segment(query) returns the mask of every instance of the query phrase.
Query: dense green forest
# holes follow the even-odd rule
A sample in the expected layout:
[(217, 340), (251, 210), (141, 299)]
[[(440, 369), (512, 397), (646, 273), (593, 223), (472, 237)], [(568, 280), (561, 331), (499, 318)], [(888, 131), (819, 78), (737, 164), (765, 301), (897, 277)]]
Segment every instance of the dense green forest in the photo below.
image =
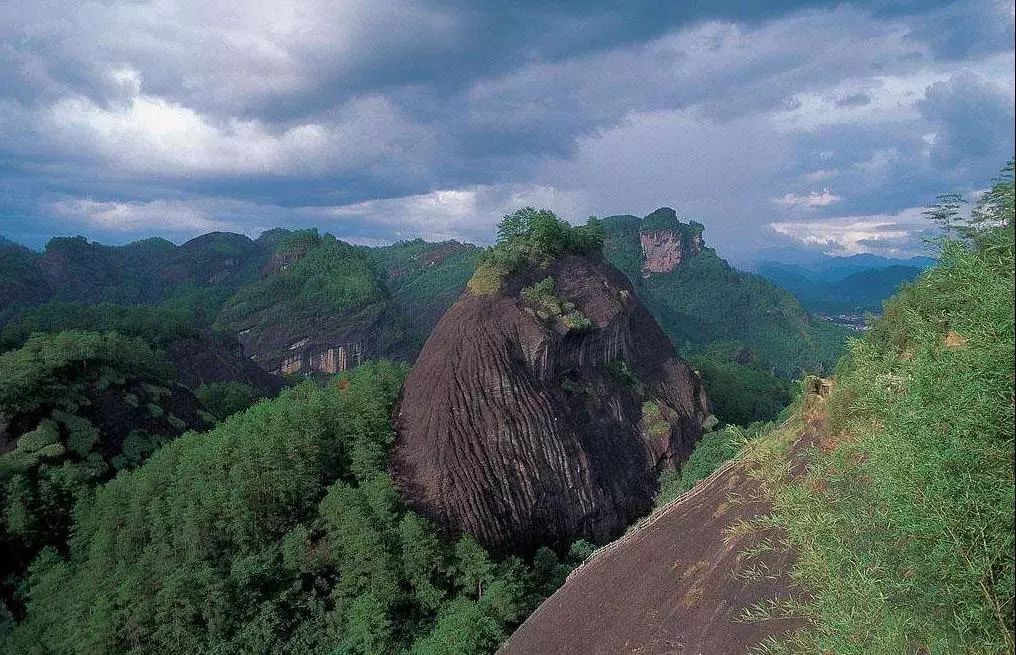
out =
[(808, 627), (787, 640), (770, 642), (765, 652), (831, 652), (845, 655), (879, 653), (1012, 653), (1014, 649), (1014, 349), (1014, 211), (1012, 162), (990, 191), (982, 197), (968, 220), (940, 205), (930, 211), (949, 235), (938, 243), (939, 263), (889, 301), (880, 320), (865, 337), (851, 340), (848, 353), (839, 364), (823, 431), (823, 447), (814, 451), (806, 477), (790, 481), (785, 466), (764, 466), (775, 509), (758, 527), (783, 531), (798, 557), (792, 576), (810, 592), (799, 604), (755, 607), (756, 618), (787, 613), (808, 618)]
[(330, 233), (320, 237), (315, 229), (287, 234), (275, 248), (275, 256), (291, 255), (291, 262), (276, 274), (268, 276), (244, 286), (224, 306), (218, 320), (220, 326), (246, 325), (245, 320), (255, 314), (261, 322), (310, 320), (322, 313), (332, 313), (361, 308), (384, 299), (387, 295), (382, 276), (364, 250), (335, 239)]
[(675, 231), (686, 242), (702, 235), (703, 227), (695, 222), (683, 223), (659, 210), (642, 220), (632, 216), (611, 217), (601, 220), (606, 232), (606, 252), (608, 259), (627, 275), (644, 301), (684, 356), (691, 356), (716, 346), (716, 342), (727, 342), (732, 353), (746, 348), (759, 367), (770, 369), (785, 377), (797, 377), (806, 372), (830, 371), (840, 354), (846, 333), (842, 328), (811, 318), (792, 295), (758, 276), (738, 271), (703, 244), (698, 252), (686, 251), (683, 260), (669, 272), (644, 274), (639, 234), (646, 231), (664, 229)]
[(578, 543), (565, 561), (543, 548), (529, 564), (513, 558), (495, 563), (470, 537), (448, 542), (430, 523), (404, 508), (387, 475), (387, 452), (392, 441), (391, 408), (405, 374), (404, 366), (383, 362), (362, 367), (321, 386), (308, 382), (232, 417), (208, 433), (190, 433), (164, 446), (141, 467), (120, 475), (78, 502), (69, 549), (45, 549), (32, 565), (24, 588), (28, 616), (16, 625), (8, 619), (4, 643), (9, 653), (373, 653), (466, 654), (492, 651), (538, 601), (561, 582), (571, 566), (587, 554), (590, 547)]
[(122, 305), (111, 303), (88, 304), (51, 301), (41, 305), (24, 309), (19, 314), (0, 329), (0, 353), (16, 348), (24, 344), (33, 333), (50, 333), (68, 330), (115, 331), (122, 335), (140, 338), (152, 345), (163, 347), (175, 339), (199, 334), (200, 324), (192, 313), (181, 308), (158, 305)]
[(75, 503), (89, 494), (94, 486), (113, 477), (118, 472), (138, 465), (163, 444), (188, 429), (209, 427), (215, 420), (189, 391), (174, 382), (174, 369), (163, 352), (153, 349), (146, 341), (112, 332), (75, 331), (33, 334), (22, 347), (0, 354), (0, 501), (0, 541), (5, 555), (0, 566), (0, 597), (4, 612), (19, 612), (24, 600), (18, 589), (30, 561), (46, 546), (65, 551)]
[(387, 287), (393, 300), (405, 315), (412, 318), (408, 325), (412, 338), (417, 345), (422, 345), (447, 308), (453, 304), (474, 272), (483, 254), (483, 250), (474, 246), (453, 241), (436, 244), (418, 239), (370, 249), (369, 253), (380, 268), (387, 271)]

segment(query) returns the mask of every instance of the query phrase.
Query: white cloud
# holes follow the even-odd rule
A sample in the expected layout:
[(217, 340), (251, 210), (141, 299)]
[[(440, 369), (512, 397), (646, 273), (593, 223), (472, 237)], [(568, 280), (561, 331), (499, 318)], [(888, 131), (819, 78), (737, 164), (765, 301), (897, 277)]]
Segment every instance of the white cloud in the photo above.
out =
[(126, 66), (109, 72), (111, 81), (122, 91), (123, 97), (105, 107), (84, 96), (67, 97), (55, 103), (46, 113), (47, 133), (70, 149), (88, 153), (120, 170), (151, 175), (177, 175), (302, 174), (349, 170), (396, 162), (411, 166), (430, 150), (428, 133), (414, 125), (383, 96), (356, 98), (337, 110), (332, 121), (308, 122), (281, 128), (256, 120), (233, 118), (218, 121), (184, 105), (142, 92), (140, 73)]
[(243, 227), (231, 222), (218, 219), (206, 211), (186, 202), (159, 200), (139, 202), (98, 201), (78, 198), (56, 201), (47, 206), (51, 212), (78, 224), (117, 233), (157, 231), (197, 233), (226, 230), (241, 231)]
[(383, 241), (386, 234), (388, 241), (421, 237), (430, 240), (456, 239), (479, 243), (489, 242), (496, 225), (504, 215), (524, 206), (532, 206), (550, 209), (563, 218), (581, 222), (586, 218), (579, 209), (583, 204), (574, 194), (553, 187), (534, 185), (478, 185), (469, 188), (442, 190), (402, 197), (371, 200), (340, 206), (303, 208), (300, 213), (317, 218), (325, 228), (336, 233), (340, 238), (351, 229), (361, 232), (367, 230), (376, 235), (368, 237), (373, 241)]
[(827, 188), (820, 191), (812, 191), (806, 194), (802, 194), (788, 193), (781, 197), (772, 199), (774, 203), (786, 209), (793, 209), (814, 210), (820, 208), (826, 207), (839, 202), (842, 198), (838, 195), (831, 193)]
[(504, 215), (526, 205), (551, 209), (567, 220), (583, 223), (586, 217), (579, 209), (584, 205), (574, 194), (547, 186), (511, 185), (477, 185), (468, 188), (439, 190), (423, 194), (371, 200), (341, 205), (289, 207), (240, 201), (219, 197), (141, 201), (115, 201), (86, 198), (65, 198), (46, 203), (45, 213), (83, 228), (117, 234), (159, 233), (190, 237), (211, 231), (232, 231), (254, 236), (267, 229), (278, 226), (299, 228), (315, 226), (351, 243), (374, 245), (390, 243), (401, 239), (456, 240), (478, 243), (489, 242), (497, 224)]
[(838, 175), (838, 171), (834, 169), (820, 169), (802, 175), (802, 178), (809, 183), (816, 183), (825, 181), (834, 178)]
[(931, 225), (923, 213), (924, 207), (907, 208), (897, 213), (854, 216), (844, 216), (812, 221), (780, 222), (770, 223), (769, 228), (777, 233), (809, 246), (820, 246), (829, 255), (850, 255), (869, 252), (892, 256), (909, 256), (923, 251), (921, 236), (931, 233)]
[(0, 5), (0, 41), (7, 45), (4, 54), (18, 63), (24, 83), (40, 86), (51, 93), (66, 95), (69, 86), (62, 73), (45, 65), (45, 60), (79, 64), (75, 81), (97, 84), (104, 70), (127, 63), (141, 72), (160, 96), (205, 111), (232, 113), (266, 105), (281, 98), (314, 92), (326, 83), (342, 89), (377, 65), (439, 50), (463, 37), (465, 26), (453, 10), (402, 0), (302, 0), (295, 2), (176, 0), (143, 0), (103, 2), (68, 2), (64, 0), (37, 0)]
[[(931, 201), (935, 193), (981, 185), (1000, 164), (994, 150), (1011, 149), (1011, 132), (1002, 133), (975, 108), (1000, 104), (1011, 125), (1013, 53), (995, 46), (963, 50), (966, 43), (984, 43), (980, 22), (957, 23), (958, 14), (983, 14), (1011, 32), (1012, 3), (976, 11), (979, 0), (886, 16), (852, 5), (800, 10), (757, 21), (690, 21), (643, 41), (606, 39), (609, 48), (545, 49), (505, 32), (477, 37), (464, 28), (482, 23), (486, 11), (427, 3), (312, 0), (279, 4), (248, 0), (219, 4), (196, 0), (37, 1), (0, 5), (0, 151), (15, 171), (4, 199), (27, 217), (54, 187), (74, 196), (118, 200), (137, 216), (144, 199), (227, 196), (251, 206), (226, 208), (222, 198), (180, 201), (215, 222), (319, 225), (361, 240), (420, 236), (488, 241), (499, 215), (523, 204), (543, 205), (579, 219), (590, 213), (644, 213), (665, 204), (708, 225), (707, 238), (725, 254), (756, 248), (773, 235), (765, 226), (817, 216), (840, 200), (827, 186), (849, 196), (851, 213), (864, 214)], [(919, 106), (935, 83), (956, 79), (962, 68), (1001, 92), (971, 98), (966, 84)], [(503, 48), (497, 64), (463, 59), (481, 43)], [(977, 135), (998, 148), (981, 148)]]

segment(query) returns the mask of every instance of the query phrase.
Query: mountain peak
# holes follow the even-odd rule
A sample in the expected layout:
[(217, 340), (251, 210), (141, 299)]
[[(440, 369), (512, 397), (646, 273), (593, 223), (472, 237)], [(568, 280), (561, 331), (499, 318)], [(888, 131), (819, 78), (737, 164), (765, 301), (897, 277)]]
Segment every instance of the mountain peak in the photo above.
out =
[(702, 237), (704, 226), (696, 222), (682, 223), (678, 218), (675, 210), (668, 207), (662, 207), (647, 215), (640, 223), (640, 240), (642, 252), (642, 273), (645, 278), (655, 273), (670, 273), (683, 262), (700, 253), (704, 244)]

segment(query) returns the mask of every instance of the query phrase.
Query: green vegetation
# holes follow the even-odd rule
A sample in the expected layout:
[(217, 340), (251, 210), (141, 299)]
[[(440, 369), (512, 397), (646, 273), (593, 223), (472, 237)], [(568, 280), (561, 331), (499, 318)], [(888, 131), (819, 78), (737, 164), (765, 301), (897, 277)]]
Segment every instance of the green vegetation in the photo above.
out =
[[(60, 237), (50, 240), (42, 254), (25, 250), (17, 251), (0, 246), (0, 268), (6, 276), (10, 271), (31, 283), (32, 292), (14, 298), (28, 305), (47, 301), (66, 302), (133, 304), (156, 304), (176, 298), (188, 297), (187, 303), (193, 307), (214, 305), (214, 298), (224, 299), (226, 294), (213, 291), (233, 288), (255, 277), (262, 262), (262, 255), (257, 245), (242, 235), (215, 233), (201, 237), (181, 246), (156, 238), (141, 240), (122, 246), (107, 246), (89, 241), (83, 237)], [(48, 270), (45, 277), (39, 273), (44, 269)], [(199, 303), (198, 296), (205, 296)]]
[(682, 237), (682, 241), (687, 244), (702, 236), (704, 229), (703, 225), (695, 221), (684, 223), (679, 220), (676, 213), (668, 208), (662, 208), (653, 212), (640, 221), (640, 231), (663, 230), (674, 231)]
[(23, 601), (15, 592), (23, 580), (29, 562), (46, 546), (65, 550), (74, 507), (96, 484), (113, 476), (116, 471), (138, 465), (161, 444), (188, 428), (187, 422), (171, 414), (158, 421), (166, 412), (160, 404), (175, 405), (178, 401), (164, 384), (171, 384), (173, 370), (163, 355), (141, 340), (110, 332), (69, 331), (33, 334), (21, 348), (0, 354), (0, 447), (4, 447), (0, 459), (0, 543), (6, 556), (0, 564), (0, 598), (2, 609), (18, 611)]
[(504, 217), (498, 227), (498, 235), (495, 244), (487, 251), (474, 274), (467, 284), (467, 288), (476, 295), (489, 295), (497, 292), (506, 278), (525, 264), (544, 266), (556, 257), (569, 253), (598, 253), (603, 249), (604, 237), (603, 225), (597, 218), (590, 218), (585, 226), (572, 226), (549, 210), (526, 207)]
[(642, 402), (641, 412), (643, 425), (647, 433), (652, 437), (658, 439), (667, 439), (670, 435), (670, 426), (662, 408), (659, 404), (650, 400)]
[(0, 325), (18, 312), (22, 306), (34, 303), (45, 297), (48, 290), (40, 271), (33, 265), (37, 254), (26, 248), (0, 236), (0, 297), (4, 300), (0, 307)]
[(161, 353), (156, 352), (142, 340), (123, 336), (114, 332), (101, 333), (81, 331), (66, 331), (54, 334), (38, 334), (31, 336), (21, 349), (0, 354), (0, 369), (5, 373), (0, 379), (0, 410), (9, 416), (34, 410), (45, 405), (71, 407), (82, 401), (78, 371), (97, 377), (111, 373), (111, 369), (125, 375), (135, 375), (158, 381), (169, 381), (173, 370)]
[(160, 306), (102, 304), (92, 305), (73, 303), (50, 302), (26, 310), (0, 330), (0, 352), (21, 347), (31, 334), (39, 332), (58, 332), (68, 330), (85, 330), (99, 332), (116, 332), (124, 336), (142, 338), (149, 344), (159, 347), (164, 346), (174, 339), (193, 335), (197, 332), (195, 316), (181, 309), (172, 309)]
[(139, 468), (119, 475), (79, 503), (68, 551), (45, 549), (32, 565), (24, 587), (28, 614), (1, 640), (9, 653), (272, 653), (329, 654), (404, 653), (445, 655), (492, 652), (515, 624), (558, 584), (590, 547), (579, 543), (564, 562), (546, 548), (539, 551), (530, 565), (512, 558), (497, 563), (469, 536), (450, 543), (429, 522), (403, 507), (387, 475), (387, 452), (392, 441), (391, 410), (406, 368), (384, 362), (366, 365), (322, 387), (308, 382), (233, 416), (206, 434), (188, 434), (162, 447)]
[[(634, 216), (614, 216), (600, 222), (605, 231), (604, 251), (609, 261), (625, 273), (639, 296), (684, 358), (690, 360), (702, 374), (703, 382), (721, 422), (743, 425), (772, 419), (790, 401), (791, 380), (809, 372), (829, 372), (842, 352), (848, 332), (844, 328), (811, 318), (791, 295), (761, 277), (735, 270), (702, 242), (703, 226), (695, 221), (681, 222), (674, 211), (664, 207), (641, 219)], [(663, 230), (673, 232), (676, 244), (682, 250), (680, 263), (670, 272), (643, 274), (642, 233)]]
[(567, 328), (577, 332), (592, 328), (592, 322), (570, 302), (562, 300), (555, 295), (555, 282), (553, 277), (548, 277), (533, 285), (522, 289), (521, 296), (536, 307), (535, 312), (540, 319), (546, 321), (553, 321), (560, 320)]
[(794, 382), (774, 376), (770, 372), (722, 358), (712, 349), (706, 353), (693, 356), (690, 361), (700, 374), (713, 406), (714, 413), (723, 423), (746, 426), (759, 421), (773, 420), (793, 400)]
[(383, 300), (387, 295), (381, 275), (369, 256), (359, 248), (337, 240), (329, 233), (320, 238), (315, 231), (302, 231), (284, 238), (278, 246), (277, 253), (293, 252), (288, 248), (297, 248), (293, 263), (261, 280), (245, 286), (225, 304), (217, 323), (224, 327), (236, 327), (257, 314), (257, 322), (261, 325), (312, 317), (327, 312), (358, 309)]
[(664, 505), (691, 489), (700, 481), (706, 478), (727, 462), (738, 456), (747, 444), (765, 440), (771, 437), (797, 409), (797, 404), (785, 407), (775, 421), (754, 423), (746, 428), (734, 425), (729, 425), (721, 429), (704, 434), (687, 461), (677, 470), (663, 473), (660, 478), (660, 486), (656, 500), (657, 507)]
[(454, 302), (461, 293), (475, 270), (483, 254), (482, 250), (474, 246), (453, 241), (438, 243), (430, 243), (418, 239), (389, 246), (367, 249), (377, 265), (388, 273), (386, 284), (391, 294), (392, 299), (405, 316), (412, 317), (411, 325), (407, 325), (415, 342), (421, 346), (443, 314)]
[(604, 365), (604, 370), (612, 377), (623, 384), (633, 388), (637, 388), (641, 387), (641, 383), (626, 361), (622, 359), (613, 360)]
[(195, 390), (195, 395), (207, 411), (220, 420), (245, 409), (249, 407), (257, 401), (258, 397), (257, 391), (247, 384), (235, 381), (225, 381), (227, 382), (208, 383)]
[(735, 270), (711, 251), (707, 249), (684, 262), (671, 273), (654, 275), (640, 281), (637, 291), (681, 352), (689, 356), (717, 341), (734, 342), (750, 349), (759, 361), (759, 366), (769, 366), (781, 377), (798, 377), (807, 372), (830, 372), (841, 352), (847, 333), (843, 328), (810, 318), (791, 295), (760, 277)]
[(978, 205), (970, 222), (952, 218), (944, 222), (954, 236), (940, 243), (940, 262), (887, 303), (883, 316), (863, 339), (852, 340), (828, 402), (823, 448), (812, 453), (810, 470), (802, 480), (789, 481), (776, 465), (766, 469), (775, 509), (767, 524), (784, 532), (798, 557), (792, 576), (810, 592), (797, 606), (759, 606), (753, 617), (791, 612), (809, 619), (809, 627), (786, 640), (767, 644), (765, 652), (832, 652), (844, 655), (905, 653), (1014, 653), (1014, 576), (1014, 236), (1012, 163)]

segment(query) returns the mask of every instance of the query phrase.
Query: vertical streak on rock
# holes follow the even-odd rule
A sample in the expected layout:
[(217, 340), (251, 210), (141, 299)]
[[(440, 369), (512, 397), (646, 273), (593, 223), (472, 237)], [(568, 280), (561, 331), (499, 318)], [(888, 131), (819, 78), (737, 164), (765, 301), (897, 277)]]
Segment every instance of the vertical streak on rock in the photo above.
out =
[[(620, 273), (602, 262), (571, 256), (557, 261), (545, 270), (525, 271), (506, 285), (506, 292), (493, 296), (463, 296), (438, 324), (406, 382), (397, 410), (397, 436), (392, 459), (393, 478), (409, 504), (454, 532), (468, 532), (497, 552), (528, 552), (543, 544), (565, 543), (580, 537), (602, 542), (617, 536), (633, 519), (650, 508), (660, 468), (673, 465), (688, 455), (710, 407), (691, 368), (675, 358), (671, 345)], [(526, 311), (518, 289), (548, 275), (554, 276), (558, 291), (591, 321), (592, 328), (578, 333), (543, 323)], [(642, 400), (650, 397), (666, 408), (664, 415), (671, 427), (670, 439), (651, 438), (640, 431)], [(618, 380), (604, 365), (624, 359), (637, 381)]]

